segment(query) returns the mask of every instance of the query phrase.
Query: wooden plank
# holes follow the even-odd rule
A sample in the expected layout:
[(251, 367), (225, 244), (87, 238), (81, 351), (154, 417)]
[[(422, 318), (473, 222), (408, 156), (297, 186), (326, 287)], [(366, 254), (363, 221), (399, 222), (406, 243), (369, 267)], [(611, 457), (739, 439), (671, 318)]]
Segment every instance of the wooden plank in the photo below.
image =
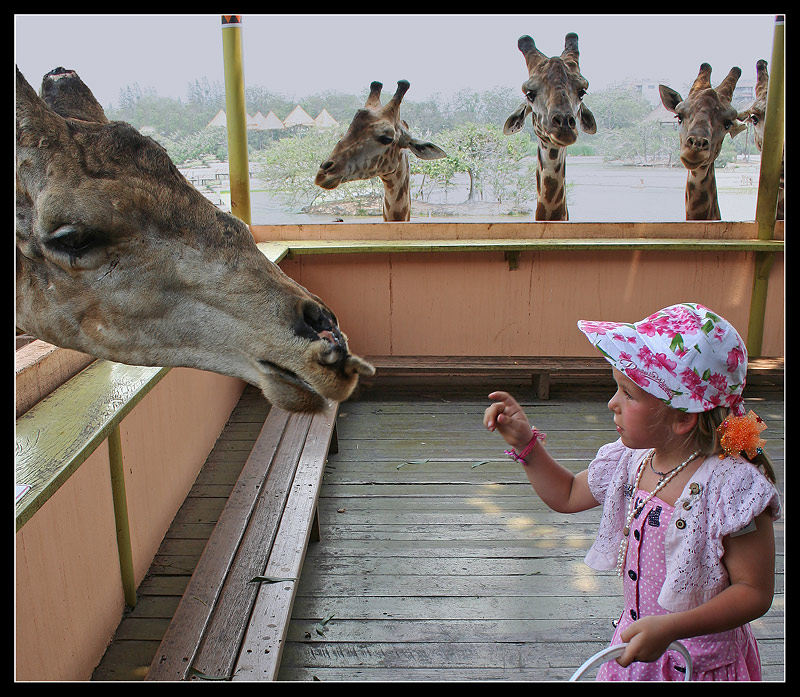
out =
[(265, 574), (265, 567), (279, 528), (303, 447), (312, 419), (312, 414), (289, 414), (287, 424), (266, 480), (250, 517), (247, 528), (232, 560), (192, 667), (205, 675), (228, 678), (232, 675), (241, 642), (247, 627), (259, 587), (252, 579)]
[(270, 412), (226, 506), (205, 548), (202, 556), (181, 600), (172, 623), (166, 633), (153, 660), (147, 680), (184, 680), (191, 667), (227, 574), (260, 492), (262, 492), (289, 417), (287, 412), (274, 408)]
[(257, 245), (258, 249), (271, 261), (277, 264), (287, 256), (289, 252), (289, 247), (285, 243), (275, 242), (258, 242)]
[(169, 368), (130, 366), (103, 360), (97, 360), (22, 415), (16, 422), (15, 447), (15, 483), (31, 487), (15, 505), (17, 532), (44, 503), (58, 490), (129, 412), (168, 372)]
[[(501, 375), (505, 374), (546, 373), (553, 375), (578, 375), (584, 373), (603, 375), (609, 374), (609, 363), (601, 357), (504, 356), (390, 356), (370, 356), (366, 358), (380, 371), (393, 374), (406, 371), (410, 374), (416, 372), (424, 375), (438, 373), (453, 375), (469, 372), (482, 372)], [(751, 382), (754, 376), (782, 377), (784, 370), (784, 358), (751, 358), (748, 363), (748, 378)]]
[[(632, 238), (624, 238), (579, 238), (493, 239), (429, 239), (413, 240), (405, 239), (365, 240), (361, 239), (341, 240), (288, 240), (283, 242), (288, 248), (288, 258), (298, 255), (321, 254), (444, 252), (503, 252), (591, 250), (600, 252), (624, 250), (629, 251), (679, 251), (703, 252), (707, 251), (748, 252), (784, 252), (783, 240), (735, 239)], [(272, 249), (265, 249), (269, 253), (276, 254)]]
[[(361, 240), (428, 239), (469, 240), (473, 239), (582, 238), (665, 238), (688, 239), (755, 239), (759, 238), (757, 222), (751, 221), (612, 222), (539, 221), (535, 222), (426, 222), (414, 220), (410, 222), (392, 223), (378, 220), (370, 222), (349, 222), (345, 224), (254, 225), (250, 228), (256, 240), (263, 241), (356, 239)], [(784, 221), (776, 221), (774, 239), (784, 239)]]
[[(488, 379), (506, 380), (515, 378), (530, 379), (537, 398), (544, 400), (550, 399), (550, 386), (555, 383), (591, 381), (610, 386), (614, 385), (608, 361), (601, 357), (500, 356), (390, 356), (371, 356), (366, 359), (377, 369), (375, 375), (363, 382), (365, 388), (381, 379), (394, 378), (415, 378), (422, 376), (429, 381), (433, 377), (450, 382), (457, 378), (478, 376)], [(768, 385), (779, 386), (783, 384), (784, 358), (757, 358), (750, 361), (748, 367), (748, 385)]]
[(317, 508), (317, 501), (327, 455), (335, 427), (338, 404), (330, 402), (327, 409), (315, 415), (309, 430), (283, 517), (264, 574), (268, 578), (292, 579), (284, 582), (261, 584), (256, 602), (242, 645), (232, 680), (274, 680), (277, 674), (293, 602)]

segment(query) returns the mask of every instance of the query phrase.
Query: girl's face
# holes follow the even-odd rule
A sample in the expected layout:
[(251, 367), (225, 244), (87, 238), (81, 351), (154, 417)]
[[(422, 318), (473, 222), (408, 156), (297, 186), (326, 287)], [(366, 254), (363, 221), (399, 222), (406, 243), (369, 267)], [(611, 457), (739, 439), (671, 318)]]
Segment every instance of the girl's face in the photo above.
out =
[(625, 375), (616, 369), (612, 368), (614, 379), (617, 385), (617, 391), (609, 401), (608, 406), (613, 413), (615, 425), (624, 445), (632, 449), (657, 448), (665, 442), (669, 435), (669, 429), (664, 420), (664, 404), (657, 398), (643, 390)]

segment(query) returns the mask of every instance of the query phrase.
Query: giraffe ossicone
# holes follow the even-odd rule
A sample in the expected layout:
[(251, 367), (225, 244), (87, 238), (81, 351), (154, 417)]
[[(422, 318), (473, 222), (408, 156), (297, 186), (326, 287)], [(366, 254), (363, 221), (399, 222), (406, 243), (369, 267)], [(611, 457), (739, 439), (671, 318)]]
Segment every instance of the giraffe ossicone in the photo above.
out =
[(568, 220), (565, 168), (567, 147), (577, 141), (579, 128), (589, 134), (596, 133), (596, 124), (593, 113), (581, 102), (590, 82), (580, 73), (579, 60), (578, 35), (570, 32), (565, 37), (565, 47), (561, 55), (549, 58), (538, 50), (532, 38), (526, 35), (519, 38), (518, 47), (525, 59), (529, 77), (521, 86), (526, 99), (506, 120), (503, 131), (509, 135), (519, 132), (524, 126), (525, 119), (530, 113), (538, 145), (536, 171), (537, 204), (535, 220)]
[(380, 97), (383, 85), (377, 81), (371, 82), (370, 91), (363, 108), (357, 110), (347, 131), (320, 166), (314, 183), (324, 189), (334, 189), (342, 183), (379, 177), (384, 185), (383, 221), (410, 221), (411, 200), (410, 185), (410, 170), (407, 152), (411, 152), (421, 159), (430, 160), (446, 157), (446, 153), (433, 143), (415, 138), (411, 134), (407, 123), (400, 118), (399, 111), (402, 100), (411, 84), (405, 80), (399, 80), (393, 97), (383, 106)]

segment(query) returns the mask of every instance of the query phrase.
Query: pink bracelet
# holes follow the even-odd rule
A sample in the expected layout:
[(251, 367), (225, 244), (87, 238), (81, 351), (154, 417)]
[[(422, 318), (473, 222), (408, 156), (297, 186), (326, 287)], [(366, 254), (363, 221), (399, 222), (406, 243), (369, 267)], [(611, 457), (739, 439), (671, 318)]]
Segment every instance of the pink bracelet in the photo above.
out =
[(531, 430), (532, 436), (531, 440), (518, 455), (514, 449), (504, 451), (504, 453), (516, 461), (521, 463), (523, 466), (527, 466), (526, 458), (530, 453), (536, 444), (540, 440), (543, 444), (547, 436), (533, 427)]

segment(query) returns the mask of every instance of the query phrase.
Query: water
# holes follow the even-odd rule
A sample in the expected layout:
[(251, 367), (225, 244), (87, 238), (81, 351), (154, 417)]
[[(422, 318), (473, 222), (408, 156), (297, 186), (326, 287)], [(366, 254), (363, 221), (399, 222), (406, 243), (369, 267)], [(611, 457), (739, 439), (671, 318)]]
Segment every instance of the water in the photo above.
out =
[[(685, 222), (684, 196), (687, 170), (681, 168), (620, 166), (604, 164), (600, 157), (571, 157), (567, 159), (568, 203), (570, 220), (576, 222)], [(723, 220), (754, 220), (757, 200), (758, 161), (748, 164), (741, 164), (734, 169), (718, 169), (716, 173), (719, 203)], [(254, 224), (284, 224), (327, 223), (335, 219), (331, 214), (313, 215), (283, 210), (279, 201), (267, 193), (255, 191), (251, 195), (251, 218)], [(529, 216), (510, 216), (483, 211), (462, 216), (440, 215), (420, 211), (423, 207), (412, 202), (412, 220), (436, 222), (517, 222), (534, 221), (533, 204)], [(451, 204), (466, 200), (468, 190), (465, 179), (461, 186), (447, 191), (447, 201)], [(379, 217), (346, 217), (347, 222), (379, 222)]]

